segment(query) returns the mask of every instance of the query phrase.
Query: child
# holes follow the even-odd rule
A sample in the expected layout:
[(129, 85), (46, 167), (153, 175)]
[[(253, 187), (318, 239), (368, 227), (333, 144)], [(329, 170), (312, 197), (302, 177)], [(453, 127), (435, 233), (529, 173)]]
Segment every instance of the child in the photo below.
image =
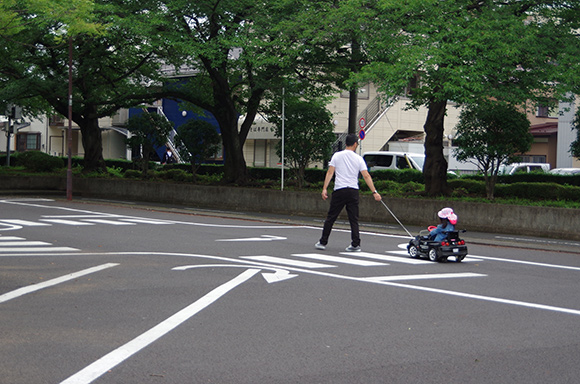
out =
[(447, 233), (450, 232), (455, 231), (455, 226), (454, 226), (457, 222), (457, 217), (451, 208), (444, 208), (438, 212), (438, 216), (440, 220), (440, 224), (434, 229), (430, 232), (429, 236), (431, 240), (438, 241), (442, 241), (447, 237)]

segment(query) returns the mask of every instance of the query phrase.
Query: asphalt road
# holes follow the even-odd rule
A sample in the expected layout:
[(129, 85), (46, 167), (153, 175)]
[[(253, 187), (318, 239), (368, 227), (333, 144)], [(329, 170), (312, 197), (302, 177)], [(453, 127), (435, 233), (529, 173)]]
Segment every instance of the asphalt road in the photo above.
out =
[(404, 249), (409, 237), (401, 229), (388, 226), (363, 226), (362, 253), (344, 253), (351, 235), (339, 222), (325, 252), (313, 248), (320, 235), (321, 218), (305, 219), (265, 216), (88, 201), (0, 197), (0, 383), (316, 383), (572, 383), (579, 377), (580, 273), (580, 244), (563, 240), (522, 238), (487, 234), (466, 234), (470, 255), (461, 263), (437, 263), (409, 258)]

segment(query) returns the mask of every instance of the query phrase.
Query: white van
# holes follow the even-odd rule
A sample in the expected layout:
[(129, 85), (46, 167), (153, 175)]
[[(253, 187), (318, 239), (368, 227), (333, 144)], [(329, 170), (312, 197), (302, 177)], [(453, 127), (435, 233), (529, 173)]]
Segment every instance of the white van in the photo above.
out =
[(550, 163), (511, 163), (513, 164), (504, 165), (500, 166), (498, 174), (508, 175), (512, 175), (516, 173), (544, 172), (550, 172)]
[(367, 152), (362, 155), (367, 165), (369, 171), (384, 169), (414, 169), (422, 171), (425, 160), (425, 155), (418, 153), (392, 152), (390, 151), (377, 151), (373, 152)]

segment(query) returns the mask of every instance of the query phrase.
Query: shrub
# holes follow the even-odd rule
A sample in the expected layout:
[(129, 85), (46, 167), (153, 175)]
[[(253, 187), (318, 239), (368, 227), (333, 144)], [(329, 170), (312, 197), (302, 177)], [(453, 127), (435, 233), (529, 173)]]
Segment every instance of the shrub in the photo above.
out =
[(141, 178), (142, 176), (142, 172), (138, 170), (128, 169), (130, 170), (126, 170), (124, 174), (124, 178)]
[(64, 168), (65, 164), (62, 158), (52, 156), (48, 154), (38, 151), (27, 151), (25, 152), (19, 153), (16, 156), (19, 165), (24, 166), (28, 170), (34, 172), (52, 172), (59, 169)]
[(486, 196), (486, 187), (484, 181), (475, 180), (470, 178), (457, 178), (459, 179), (448, 180), (448, 184), (453, 190), (460, 189), (464, 191), (469, 194), (481, 196)]

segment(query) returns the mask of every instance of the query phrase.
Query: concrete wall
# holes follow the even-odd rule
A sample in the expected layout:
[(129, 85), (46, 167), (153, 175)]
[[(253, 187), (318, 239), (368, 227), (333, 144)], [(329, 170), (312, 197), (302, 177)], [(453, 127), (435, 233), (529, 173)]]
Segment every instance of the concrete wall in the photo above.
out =
[[(135, 181), (118, 179), (74, 179), (73, 184), (73, 196), (160, 203), (202, 208), (283, 214), (293, 216), (326, 217), (329, 201), (323, 201), (318, 192), (287, 191), (233, 187), (213, 186), (203, 186), (181, 183)], [(524, 235), (532, 235), (565, 239), (580, 240), (580, 210), (560, 208), (515, 206), (486, 203), (447, 202), (443, 200), (390, 198), (385, 198), (385, 202), (404, 225), (428, 226), (434, 224), (436, 212), (446, 206), (452, 206), (459, 217), (458, 228), (485, 232)], [(0, 192), (18, 193), (24, 191), (34, 191), (53, 192), (65, 196), (66, 179), (57, 177), (15, 177), (1, 176), (0, 181)], [(361, 195), (360, 221), (398, 224), (385, 208), (369, 195)]]

